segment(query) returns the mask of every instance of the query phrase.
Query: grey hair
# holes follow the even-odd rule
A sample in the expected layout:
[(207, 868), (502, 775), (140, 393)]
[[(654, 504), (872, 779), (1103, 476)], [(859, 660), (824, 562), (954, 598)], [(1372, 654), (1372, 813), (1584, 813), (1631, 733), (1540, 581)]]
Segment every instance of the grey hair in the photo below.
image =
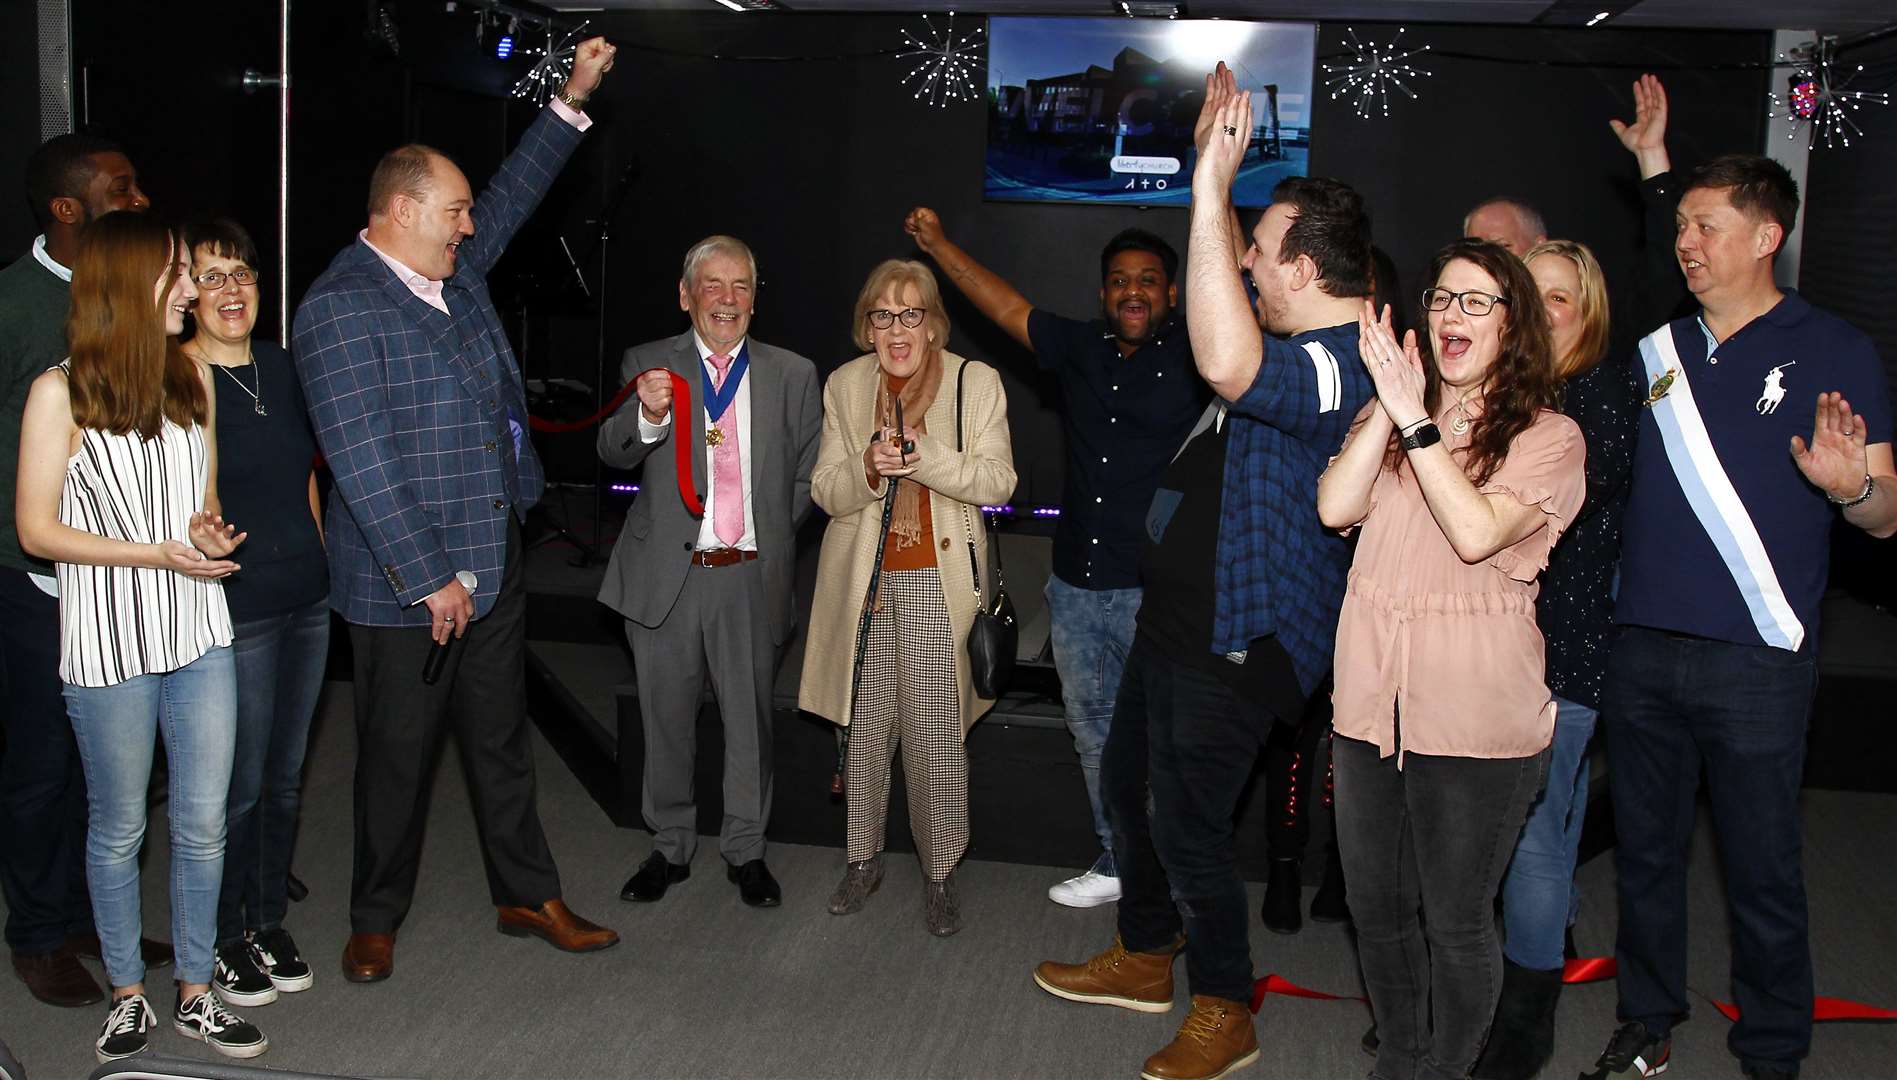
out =
[(713, 235), (698, 242), (689, 249), (684, 258), (682, 280), (689, 285), (694, 283), (696, 272), (705, 261), (717, 253), (743, 259), (749, 264), (753, 290), (758, 284), (757, 261), (751, 249), (742, 241), (729, 235)]
[(1497, 196), (1486, 199), (1472, 207), (1465, 215), (1463, 221), (1463, 233), (1468, 236), (1469, 222), (1480, 211), (1492, 206), (1507, 206), (1515, 211), (1524, 227), (1533, 235), (1547, 236), (1547, 229), (1541, 213), (1532, 205), (1521, 199), (1508, 196)]

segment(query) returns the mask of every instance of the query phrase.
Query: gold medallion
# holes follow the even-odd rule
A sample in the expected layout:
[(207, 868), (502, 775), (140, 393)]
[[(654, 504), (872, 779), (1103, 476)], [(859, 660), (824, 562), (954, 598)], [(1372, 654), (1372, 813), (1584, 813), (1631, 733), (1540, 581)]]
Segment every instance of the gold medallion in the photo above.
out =
[(1649, 393), (1644, 403), (1646, 407), (1653, 407), (1667, 394), (1676, 377), (1676, 370), (1669, 368), (1665, 373), (1655, 379), (1650, 387)]
[(715, 447), (720, 446), (723, 442), (725, 437), (724, 433), (720, 427), (716, 425), (712, 425), (707, 427), (706, 436), (706, 442), (708, 446)]

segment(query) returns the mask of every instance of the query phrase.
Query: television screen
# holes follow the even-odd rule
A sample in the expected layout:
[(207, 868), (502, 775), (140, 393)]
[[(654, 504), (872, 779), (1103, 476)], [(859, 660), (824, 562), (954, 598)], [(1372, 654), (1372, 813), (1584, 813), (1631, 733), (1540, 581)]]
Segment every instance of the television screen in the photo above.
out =
[(1271, 190), (1283, 177), (1306, 174), (1316, 31), (1315, 24), (1128, 18), (995, 18), (989, 19), (988, 68), (989, 126), (983, 195), (992, 201), (1097, 202), (1144, 205), (1188, 205), (1194, 156), (1192, 130), (1204, 98), (1204, 75), (1223, 59), (1253, 96), (1253, 141), (1235, 184), (1235, 202), (1247, 207), (1269, 206)]

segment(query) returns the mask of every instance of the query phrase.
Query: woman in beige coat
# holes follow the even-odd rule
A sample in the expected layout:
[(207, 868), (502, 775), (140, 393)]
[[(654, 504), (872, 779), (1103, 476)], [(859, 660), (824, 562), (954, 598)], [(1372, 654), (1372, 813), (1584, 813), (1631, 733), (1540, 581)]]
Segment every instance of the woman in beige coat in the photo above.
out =
[[(847, 872), (829, 902), (833, 914), (857, 913), (880, 884), (892, 757), (900, 743), (912, 829), (927, 884), (924, 919), (930, 932), (946, 937), (962, 925), (950, 874), (966, 849), (968, 834), (966, 732), (994, 702), (975, 696), (965, 646), (977, 606), (975, 567), (980, 566), (982, 594), (992, 590), (980, 506), (1004, 501), (1016, 486), (1003, 387), (994, 368), (946, 352), (949, 327), (935, 278), (920, 262), (889, 260), (873, 269), (855, 304), (854, 331), (857, 346), (874, 350), (841, 366), (826, 382), (821, 448), (812, 479), (813, 500), (832, 517), (823, 539), (800, 690), (800, 706), (846, 727)], [(872, 609), (860, 683), (856, 679), (859, 620), (868, 602)], [(961, 451), (957, 451), (956, 404), (958, 374), (962, 391)], [(880, 549), (883, 567), (873, 602), (868, 593)], [(886, 534), (883, 528), (886, 499), (893, 499)]]

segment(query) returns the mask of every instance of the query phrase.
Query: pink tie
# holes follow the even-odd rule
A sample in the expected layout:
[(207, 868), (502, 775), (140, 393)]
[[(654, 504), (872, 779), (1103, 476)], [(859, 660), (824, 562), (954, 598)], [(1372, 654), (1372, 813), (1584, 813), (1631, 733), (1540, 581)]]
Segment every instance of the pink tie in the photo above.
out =
[[(737, 545), (744, 533), (745, 518), (737, 408), (735, 395), (722, 416), (708, 419), (718, 424), (723, 436), (713, 450), (714, 533), (720, 542), (728, 547)], [(707, 358), (715, 370), (714, 386), (721, 390), (733, 359), (729, 356), (713, 354)]]

